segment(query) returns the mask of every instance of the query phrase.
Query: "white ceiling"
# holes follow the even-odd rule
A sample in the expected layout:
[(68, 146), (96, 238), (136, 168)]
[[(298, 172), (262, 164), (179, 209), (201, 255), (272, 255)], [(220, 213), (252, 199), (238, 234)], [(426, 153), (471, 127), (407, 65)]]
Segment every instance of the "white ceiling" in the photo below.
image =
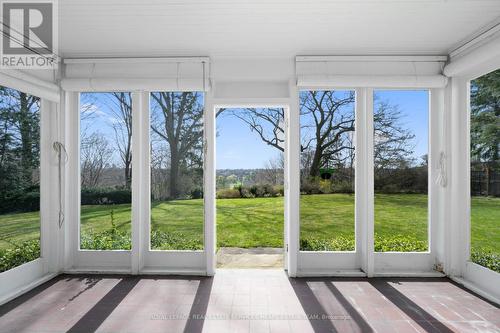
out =
[(116, 0), (59, 0), (60, 54), (65, 57), (90, 56), (177, 56), (248, 57), (293, 57), (297, 55), (347, 54), (445, 54), (473, 36), (500, 21), (500, 0), (308, 0)]

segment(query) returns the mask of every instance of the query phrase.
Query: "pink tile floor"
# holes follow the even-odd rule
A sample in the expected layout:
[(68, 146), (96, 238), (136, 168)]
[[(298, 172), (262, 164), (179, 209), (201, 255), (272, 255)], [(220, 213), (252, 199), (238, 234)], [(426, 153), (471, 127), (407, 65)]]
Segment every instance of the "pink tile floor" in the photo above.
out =
[(445, 278), (379, 278), (375, 279), (353, 278), (305, 278), (291, 279), (281, 270), (240, 270), (220, 269), (214, 278), (198, 277), (71, 275), (62, 275), (18, 298), (0, 307), (0, 332), (216, 332), (301, 332), (500, 332), (500, 308), (471, 293)]

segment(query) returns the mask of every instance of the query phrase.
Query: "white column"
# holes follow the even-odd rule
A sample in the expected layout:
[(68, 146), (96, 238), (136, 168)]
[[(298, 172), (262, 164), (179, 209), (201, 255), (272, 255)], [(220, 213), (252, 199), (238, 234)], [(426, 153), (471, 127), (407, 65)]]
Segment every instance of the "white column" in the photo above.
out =
[(79, 248), (80, 226), (80, 160), (79, 155), (80, 129), (79, 92), (65, 92), (64, 121), (64, 133), (65, 143), (68, 155), (68, 160), (66, 164), (64, 176), (67, 180), (64, 185), (65, 200), (64, 245), (64, 269), (69, 269), (75, 265), (76, 255)]
[(138, 274), (144, 266), (144, 251), (148, 249), (149, 243), (144, 241), (149, 239), (147, 231), (149, 230), (149, 208), (150, 204), (149, 195), (149, 96), (147, 92), (133, 92), (132, 96), (132, 193), (132, 238), (131, 261), (131, 268), (132, 274)]
[(469, 81), (464, 78), (458, 77), (453, 77), (451, 84), (450, 161), (450, 180), (447, 194), (450, 198), (450, 205), (448, 215), (449, 253), (448, 274), (455, 276), (462, 276), (465, 269), (465, 264), (469, 257), (470, 239), (470, 182), (469, 167), (470, 163), (469, 158), (469, 98), (470, 86)]
[(356, 174), (355, 178), (356, 224), (356, 245), (361, 261), (360, 265), (362, 270), (366, 273), (368, 277), (372, 277), (374, 273), (374, 205), (373, 158), (373, 89), (369, 88), (360, 88), (356, 90), (356, 118), (355, 122), (356, 150), (355, 162)]
[(215, 143), (216, 131), (215, 117), (216, 111), (214, 107), (213, 100), (212, 91), (205, 92), (204, 109), (204, 247), (206, 259), (206, 274), (212, 277), (215, 273), (216, 263), (216, 203), (215, 199), (216, 191), (216, 167), (215, 163), (216, 149)]
[(300, 231), (300, 140), (300, 115), (299, 92), (294, 81), (290, 81), (290, 98), (288, 128), (286, 141), (288, 160), (287, 190), (286, 195), (289, 209), (288, 214), (288, 251), (287, 258), (288, 274), (291, 278), (297, 276), (298, 266), (299, 241)]
[(60, 197), (59, 191), (57, 154), (52, 146), (54, 141), (58, 141), (57, 104), (46, 99), (42, 99), (40, 108), (41, 114), (40, 149), (40, 206), (41, 228), (41, 254), (47, 261), (47, 268), (49, 272), (55, 272), (59, 271), (59, 248), (61, 236), (61, 231), (59, 227), (58, 218), (59, 203)]
[(446, 158), (448, 154), (446, 150), (445, 141), (447, 124), (445, 121), (445, 92), (443, 88), (438, 89), (431, 89), (429, 93), (429, 141), (428, 163), (429, 167), (428, 172), (428, 181), (429, 195), (428, 199), (429, 207), (429, 232), (428, 236), (429, 242), (429, 249), (436, 259), (436, 264), (441, 266), (445, 260), (444, 250), (445, 238), (446, 233), (443, 213), (444, 213), (445, 188), (447, 179), (446, 169)]

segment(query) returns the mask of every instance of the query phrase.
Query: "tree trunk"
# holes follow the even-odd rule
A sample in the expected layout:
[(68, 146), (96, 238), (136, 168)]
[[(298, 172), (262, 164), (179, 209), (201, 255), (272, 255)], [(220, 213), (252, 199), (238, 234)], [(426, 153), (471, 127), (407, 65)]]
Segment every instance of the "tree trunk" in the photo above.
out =
[(320, 149), (318, 146), (315, 151), (313, 159), (311, 165), (309, 173), (311, 177), (316, 177), (320, 175), (320, 171), (321, 155)]
[(26, 94), (21, 92), (20, 95), (19, 125), (21, 138), (21, 155), (22, 177), (23, 181), (27, 187), (30, 185), (32, 180), (32, 162), (33, 158), (32, 153), (32, 148), (31, 129), (29, 117), (28, 102), (28, 98)]
[(126, 158), (125, 161), (124, 175), (125, 177), (125, 185), (127, 189), (130, 189), (131, 187), (131, 162), (129, 158)]
[(178, 198), (177, 197), (179, 193), (178, 185), (179, 173), (179, 161), (178, 152), (174, 150), (171, 151), (170, 162), (170, 178), (169, 176), (170, 182), (170, 186), (169, 197), (172, 199)]

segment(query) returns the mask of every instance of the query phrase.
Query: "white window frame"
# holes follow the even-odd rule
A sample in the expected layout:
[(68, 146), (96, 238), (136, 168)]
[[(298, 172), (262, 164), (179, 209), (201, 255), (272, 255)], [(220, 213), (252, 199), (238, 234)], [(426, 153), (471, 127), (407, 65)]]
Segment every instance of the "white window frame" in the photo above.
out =
[[(470, 94), (471, 81), (495, 70), (491, 64), (487, 69), (483, 67), (469, 68), (466, 75), (453, 77), (449, 93), (451, 97), (450, 118), (451, 122), (450, 149), (452, 155), (451, 164), (451, 178), (453, 190), (447, 191), (450, 196), (448, 225), (451, 231), (451, 235), (448, 239), (449, 244), (448, 255), (449, 260), (448, 269), (451, 278), (490, 300), (500, 303), (500, 274), (487, 268), (475, 263), (470, 260), (471, 239), (471, 206), (470, 175), (470, 119), (471, 115)], [(496, 68), (500, 68), (500, 60), (495, 60)]]
[[(370, 149), (366, 146), (370, 144), (371, 140), (366, 127), (370, 125), (367, 112), (370, 107), (368, 103), (368, 97), (373, 91), (364, 88), (342, 87), (309, 88), (301, 86), (300, 91), (354, 91), (355, 95), (355, 192), (355, 217), (354, 221), (355, 237), (355, 247), (354, 251), (303, 251), (299, 250), (298, 257), (298, 274), (301, 276), (320, 276), (324, 275), (353, 276), (366, 276), (364, 270), (368, 269), (366, 257), (367, 251), (366, 239), (369, 233), (367, 229), (368, 225), (367, 222), (366, 208), (369, 203), (367, 193), (368, 191), (364, 190), (369, 183), (368, 168)], [(299, 236), (300, 234), (300, 205), (299, 207)], [(300, 123), (299, 125), (299, 148), (300, 146)]]
[[(374, 252), (374, 258), (375, 276), (391, 276), (404, 274), (404, 275), (427, 276), (443, 276), (442, 272), (435, 271), (436, 259), (434, 247), (436, 242), (435, 239), (437, 235), (436, 230), (438, 223), (436, 219), (437, 205), (437, 197), (436, 193), (439, 189), (435, 185), (435, 162), (439, 154), (439, 141), (433, 140), (439, 138), (439, 114), (443, 107), (439, 98), (441, 89), (435, 88), (413, 88), (397, 87), (395, 88), (374, 88), (373, 91), (426, 91), (428, 94), (428, 145), (427, 149), (428, 155), (428, 193), (427, 204), (428, 208), (427, 217), (427, 236), (428, 250), (420, 252)], [(373, 131), (373, 120), (374, 108), (372, 108), (371, 126)], [(373, 149), (373, 142), (370, 148)]]
[(40, 236), (40, 257), (36, 259), (13, 268), (0, 274), (0, 305), (45, 282), (57, 275), (61, 258), (62, 231), (55, 222), (58, 220), (58, 200), (51, 200), (58, 191), (57, 165), (54, 159), (56, 155), (51, 144), (60, 140), (59, 125), (60, 112), (59, 103), (59, 88), (55, 85), (15, 70), (11, 70), (7, 73), (0, 72), (0, 85), (28, 93), (40, 98)]

